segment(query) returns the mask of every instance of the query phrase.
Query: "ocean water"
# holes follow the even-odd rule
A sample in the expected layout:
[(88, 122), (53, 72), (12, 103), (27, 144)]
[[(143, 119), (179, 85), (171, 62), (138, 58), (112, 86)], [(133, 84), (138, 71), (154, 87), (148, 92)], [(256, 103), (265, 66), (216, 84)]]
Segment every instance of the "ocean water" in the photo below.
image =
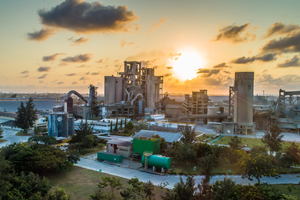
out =
[[(16, 112), (18, 108), (21, 104), (21, 101), (0, 101), (0, 112), (5, 112), (3, 111), (10, 112)], [(56, 100), (48, 100), (42, 101), (34, 100), (33, 102), (35, 106), (36, 109), (41, 110), (50, 110), (54, 107), (52, 106), (56, 106)], [(60, 101), (60, 105), (63, 105), (63, 101)], [(24, 101), (23, 102), (26, 106), (26, 101)]]

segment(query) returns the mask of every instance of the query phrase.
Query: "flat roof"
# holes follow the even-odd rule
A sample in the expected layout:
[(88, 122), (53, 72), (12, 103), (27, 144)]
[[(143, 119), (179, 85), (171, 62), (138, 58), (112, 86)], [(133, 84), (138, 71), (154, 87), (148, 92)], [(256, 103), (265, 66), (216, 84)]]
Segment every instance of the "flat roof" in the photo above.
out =
[(140, 132), (136, 133), (137, 134), (133, 137), (137, 139), (141, 137), (151, 138), (154, 135), (159, 135), (160, 137), (165, 139), (167, 141), (165, 142), (172, 143), (174, 141), (178, 141), (183, 135), (180, 133), (163, 132), (159, 131), (145, 130), (141, 130)]

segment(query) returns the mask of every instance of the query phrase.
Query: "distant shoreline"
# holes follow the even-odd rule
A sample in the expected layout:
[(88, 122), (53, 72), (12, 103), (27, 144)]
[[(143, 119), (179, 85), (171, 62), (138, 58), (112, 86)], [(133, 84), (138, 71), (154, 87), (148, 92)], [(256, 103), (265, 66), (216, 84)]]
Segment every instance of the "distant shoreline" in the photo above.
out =
[[(28, 98), (0, 98), (0, 101), (27, 101), (30, 99)], [(35, 102), (35, 100), (38, 101), (56, 101), (56, 98), (32, 98)], [(58, 100), (61, 101), (61, 99)]]

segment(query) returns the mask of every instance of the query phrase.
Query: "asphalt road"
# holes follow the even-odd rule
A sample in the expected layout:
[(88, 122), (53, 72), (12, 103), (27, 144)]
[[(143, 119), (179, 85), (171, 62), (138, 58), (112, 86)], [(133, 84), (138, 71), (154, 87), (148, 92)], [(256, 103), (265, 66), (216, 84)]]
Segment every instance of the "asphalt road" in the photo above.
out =
[[(176, 183), (180, 181), (180, 175), (170, 175), (162, 176), (148, 173), (137, 170), (126, 168), (116, 166), (94, 160), (81, 158), (81, 160), (75, 165), (77, 166), (88, 169), (96, 171), (103, 170), (98, 173), (104, 173), (124, 178), (129, 179), (137, 177), (141, 181), (146, 182), (150, 180), (154, 185), (158, 185), (164, 182), (168, 182), (169, 184), (166, 188), (172, 189)], [(289, 183), (298, 184), (300, 180), (300, 176), (297, 174), (291, 174), (289, 175), (281, 175), (281, 178), (275, 179), (277, 178), (272, 178), (264, 177), (261, 179), (261, 183), (265, 182), (269, 184), (287, 184)], [(256, 180), (252, 181), (247, 179), (243, 179), (238, 175), (220, 175), (211, 177), (210, 183), (214, 183), (218, 180), (223, 180), (225, 177), (230, 178), (234, 181), (239, 184), (253, 184), (257, 182)], [(200, 184), (203, 177), (205, 176), (197, 175), (195, 178), (195, 183)], [(186, 176), (181, 176), (185, 182)]]
[(18, 132), (17, 130), (5, 129), (3, 128), (4, 131), (3, 134), (4, 137), (1, 139), (5, 139), (8, 141), (1, 143), (0, 144), (0, 148), (7, 145), (12, 144), (15, 142), (17, 143), (22, 142), (28, 141), (28, 138), (31, 136), (18, 136), (14, 135)]

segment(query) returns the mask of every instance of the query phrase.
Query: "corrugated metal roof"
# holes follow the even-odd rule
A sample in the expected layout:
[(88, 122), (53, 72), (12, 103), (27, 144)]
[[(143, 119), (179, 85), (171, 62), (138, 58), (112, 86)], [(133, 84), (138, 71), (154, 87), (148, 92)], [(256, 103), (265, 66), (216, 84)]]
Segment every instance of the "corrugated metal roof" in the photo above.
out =
[(150, 138), (154, 135), (159, 135), (160, 137), (165, 139), (167, 141), (165, 142), (172, 143), (174, 141), (178, 141), (182, 136), (182, 134), (180, 133), (163, 132), (159, 131), (143, 130), (142, 130), (140, 132), (136, 133), (136, 136), (135, 134), (134, 138), (138, 138), (143, 137)]
[(296, 124), (292, 124), (278, 123), (279, 128), (286, 129), (297, 129), (297, 128)]

